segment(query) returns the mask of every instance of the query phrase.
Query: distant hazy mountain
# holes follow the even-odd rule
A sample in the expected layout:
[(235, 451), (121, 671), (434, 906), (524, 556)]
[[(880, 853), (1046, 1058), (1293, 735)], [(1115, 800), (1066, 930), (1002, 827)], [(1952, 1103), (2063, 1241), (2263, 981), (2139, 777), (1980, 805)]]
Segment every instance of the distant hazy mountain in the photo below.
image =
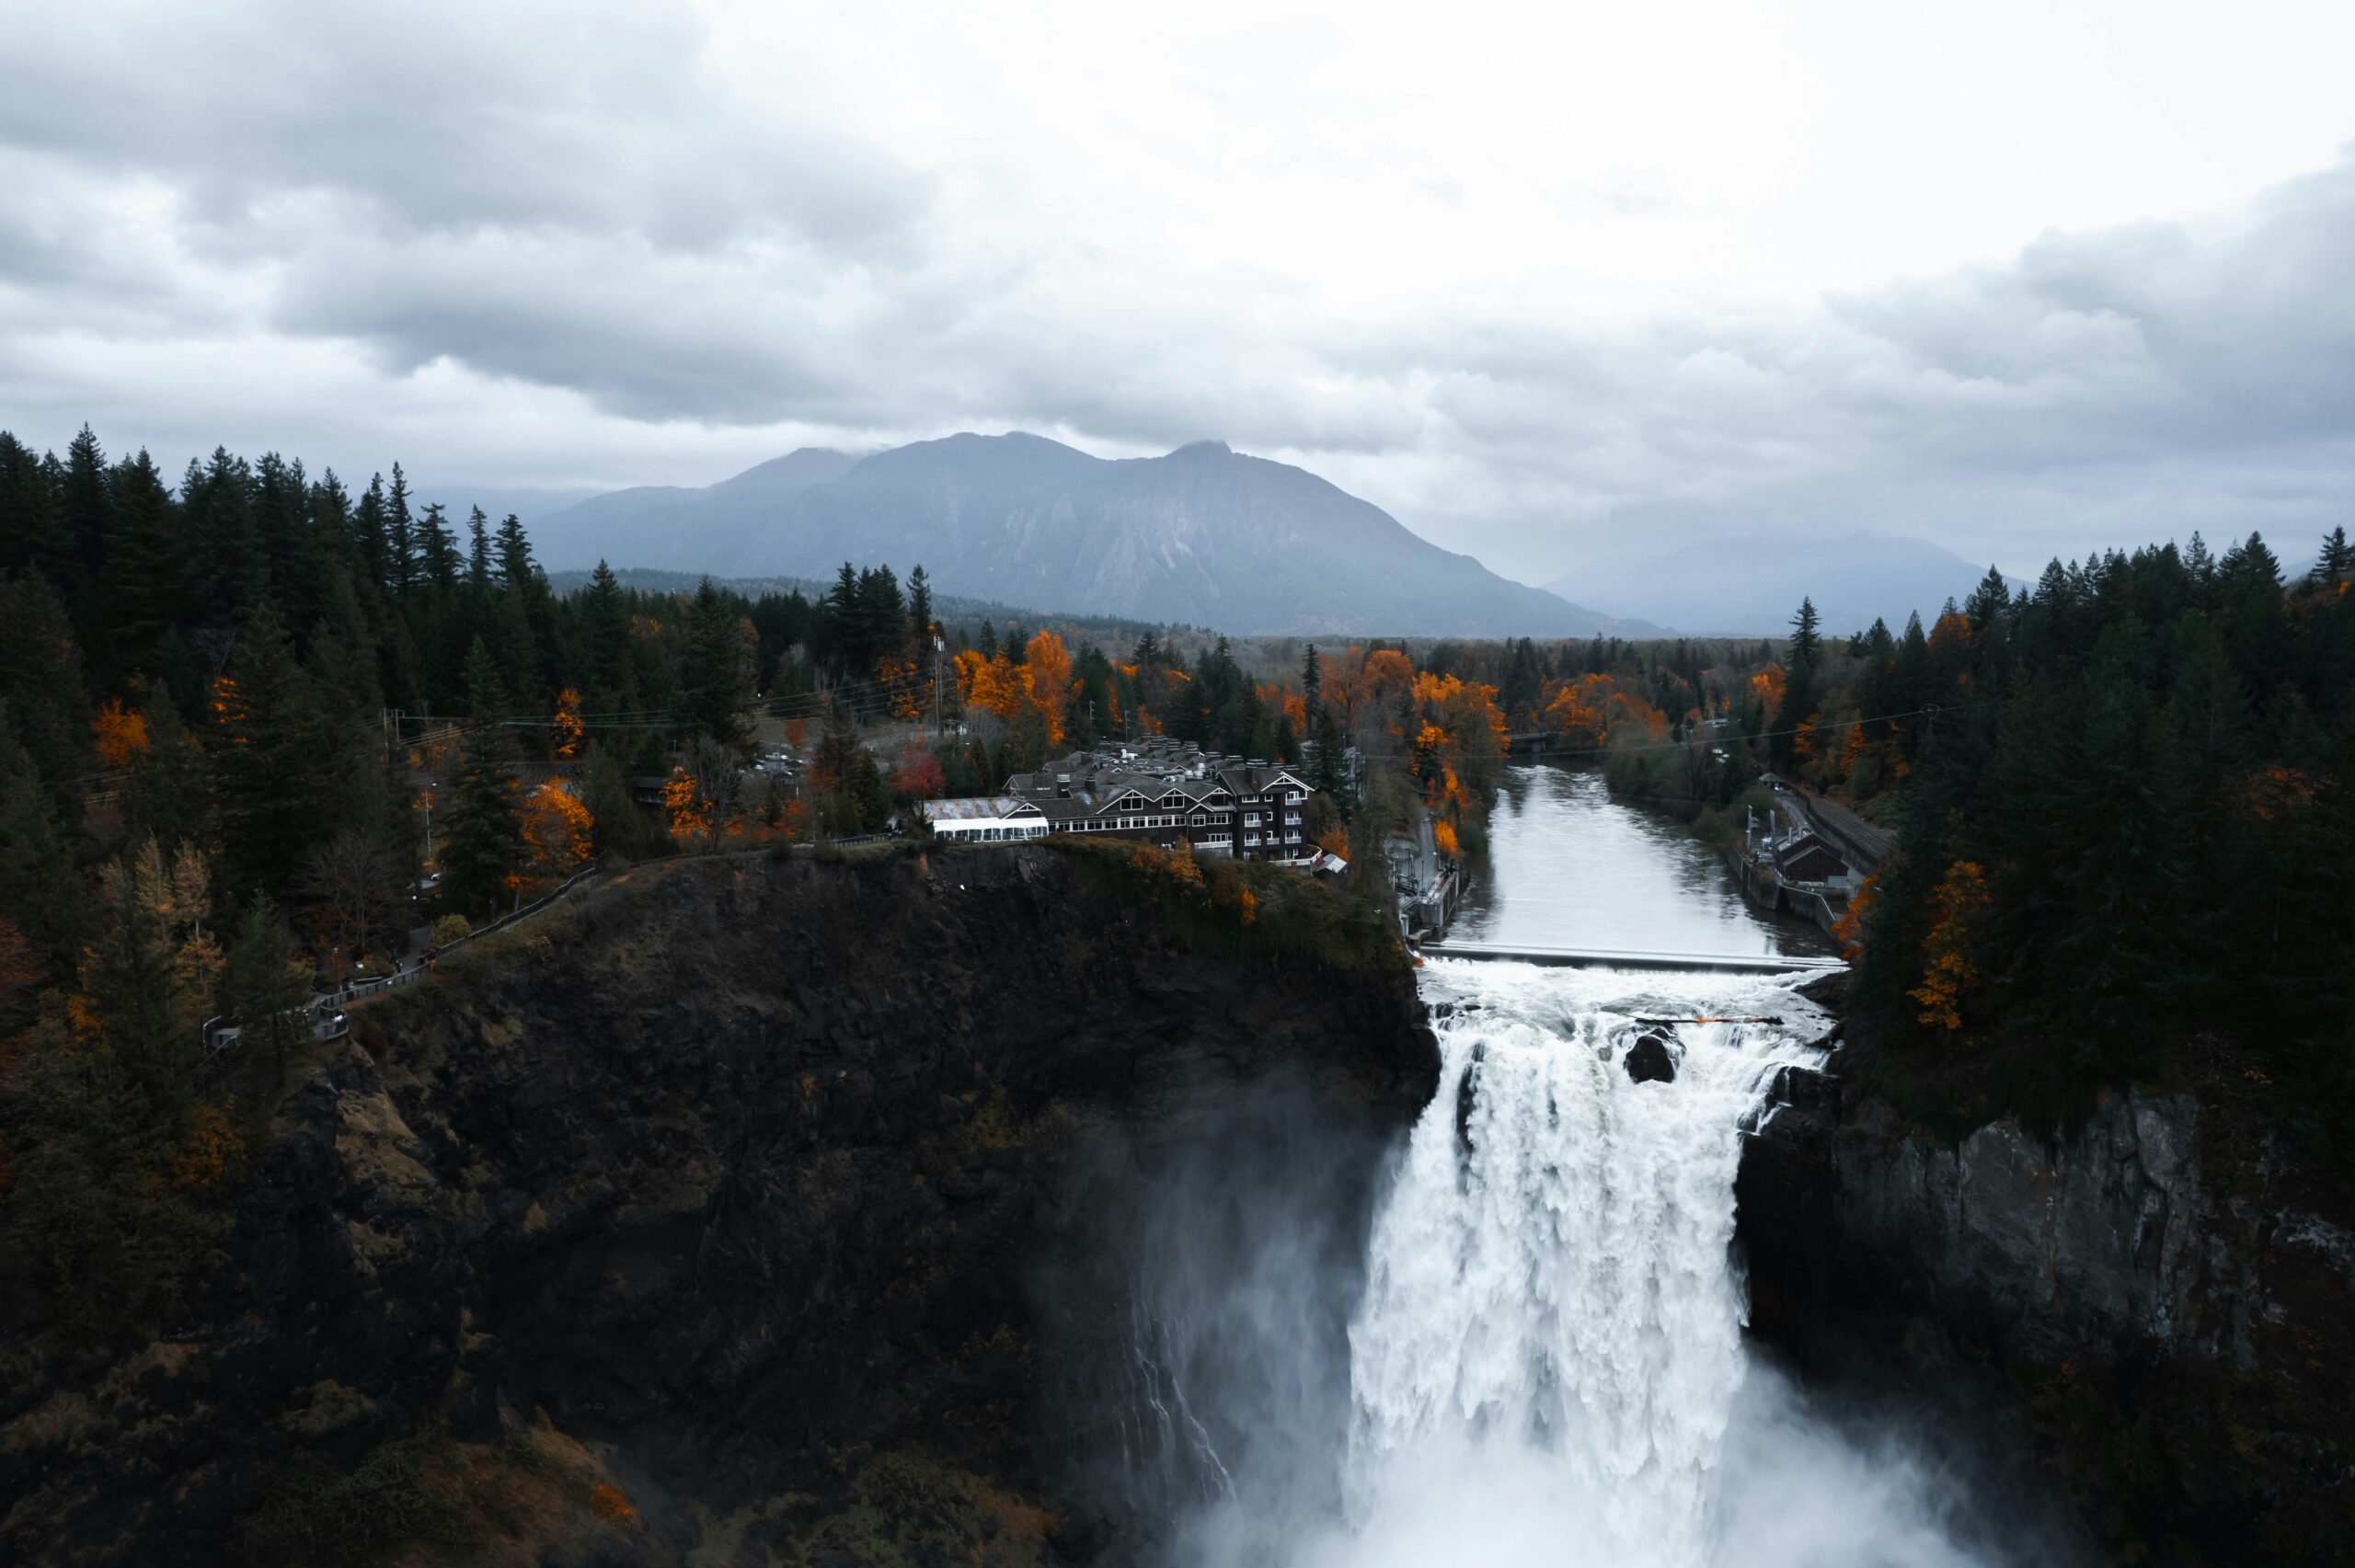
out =
[(592, 497), (539, 519), (530, 528), (537, 555), (552, 568), (593, 567), (600, 558), (614, 564), (704, 572), (718, 570), (710, 559), (712, 550), (775, 518), (785, 505), (804, 489), (839, 477), (859, 461), (853, 455), (826, 449), (806, 448), (760, 464), (710, 487), (640, 486)]
[(1826, 634), (1844, 635), (1883, 617), (1893, 631), (1901, 630), (1908, 613), (1920, 612), (1926, 627), (1949, 597), (1961, 601), (1988, 569), (1924, 540), (1895, 537), (1858, 536), (1817, 542), (1740, 537), (1709, 541), (1648, 556), (1622, 558), (1583, 568), (1548, 585), (1556, 593), (1606, 606), (1619, 613), (1665, 622), (1690, 635), (1782, 635), (1803, 597), (1813, 599)]
[(602, 496), (546, 518), (533, 530), (541, 555), (554, 568), (611, 563), (742, 578), (781, 574), (825, 578), (843, 562), (890, 564), (902, 573), (920, 562), (944, 591), (1051, 611), (1086, 612), (1192, 624), (1235, 633), (1398, 635), (1649, 635), (1660, 628), (1603, 616), (1546, 591), (1510, 581), (1417, 536), (1386, 513), (1305, 471), (1200, 441), (1158, 458), (1107, 461), (1045, 439), (1020, 433), (994, 438), (966, 433), (856, 459), (806, 449), (706, 489), (642, 488)]

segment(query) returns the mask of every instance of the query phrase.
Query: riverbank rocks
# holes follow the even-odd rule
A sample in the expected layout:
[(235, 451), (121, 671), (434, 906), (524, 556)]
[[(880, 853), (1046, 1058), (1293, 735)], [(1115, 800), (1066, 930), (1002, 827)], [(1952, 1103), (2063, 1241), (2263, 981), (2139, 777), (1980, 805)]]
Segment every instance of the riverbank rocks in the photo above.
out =
[(1677, 1054), (1664, 1038), (1655, 1034), (1645, 1034), (1630, 1047), (1623, 1060), (1625, 1070), (1631, 1080), (1637, 1083), (1674, 1082), (1677, 1069)]

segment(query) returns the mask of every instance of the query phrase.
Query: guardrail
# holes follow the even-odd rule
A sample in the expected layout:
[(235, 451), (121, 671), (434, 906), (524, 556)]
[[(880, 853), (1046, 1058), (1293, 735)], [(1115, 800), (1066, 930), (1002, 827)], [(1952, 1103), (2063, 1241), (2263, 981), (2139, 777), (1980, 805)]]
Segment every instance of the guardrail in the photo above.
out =
[(1769, 955), (1755, 956), (1690, 954), (1626, 950), (1515, 947), (1482, 943), (1450, 940), (1424, 942), (1420, 950), (1424, 956), (1529, 963), (1545, 966), (1739, 973), (1818, 972), (1847, 968), (1845, 960), (1831, 956)]

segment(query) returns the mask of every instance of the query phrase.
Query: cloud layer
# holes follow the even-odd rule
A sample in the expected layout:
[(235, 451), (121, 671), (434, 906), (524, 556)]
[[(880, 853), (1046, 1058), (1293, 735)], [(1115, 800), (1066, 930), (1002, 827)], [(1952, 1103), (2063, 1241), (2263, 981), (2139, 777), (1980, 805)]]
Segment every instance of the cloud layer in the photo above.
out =
[[(28, 6), (13, 14), (0, 96), (0, 425), (58, 444), (84, 419), (173, 464), (215, 441), (515, 486), (703, 482), (807, 440), (857, 445), (970, 429), (1030, 428), (1117, 454), (1210, 436), (1317, 468), (1444, 543), (1533, 580), (1587, 557), (1717, 532), (1913, 531), (2020, 570), (2059, 553), (2200, 529), (2305, 536), (2355, 512), (2355, 161), (2348, 156), (2208, 218), (2051, 231), (2003, 259), (1860, 282), (1831, 247), (1757, 269), (1828, 284), (1744, 292), (1677, 272), (1710, 237), (1771, 232), (1709, 179), (1711, 145), (1665, 175), (1580, 154), (1556, 186), (1542, 119), (1486, 126), (1494, 160), (1419, 157), (1356, 60), (1313, 29), (1170, 43), (1157, 115), (1023, 39), (914, 38), (937, 13), (885, 12), (865, 36), (628, 4), (332, 12), (292, 5)], [(1726, 164), (1769, 183), (1805, 149), (1769, 137)], [(1437, 71), (1417, 89), (1477, 107), (1482, 85)]]

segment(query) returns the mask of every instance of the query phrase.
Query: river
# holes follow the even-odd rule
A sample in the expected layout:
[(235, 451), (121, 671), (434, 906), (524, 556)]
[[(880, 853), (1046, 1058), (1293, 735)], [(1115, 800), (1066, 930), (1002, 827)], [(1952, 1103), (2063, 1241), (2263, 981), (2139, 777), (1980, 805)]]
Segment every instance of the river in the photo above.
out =
[(1491, 820), (1488, 851), (1472, 858), (1468, 888), (1450, 935), (1500, 945), (1735, 955), (1821, 955), (1833, 951), (1831, 940), (1808, 921), (1759, 912), (1744, 899), (1718, 855), (1673, 819), (1613, 800), (1599, 772), (1527, 765), (1507, 769)]
[[(1371, 1162), (1352, 1200), (1348, 1143), (1320, 1144), (1299, 1111), (1255, 1104), (1149, 1209), (1145, 1269), (1159, 1281), (1134, 1357), (1148, 1396), (1133, 1440), (1185, 1501), (1172, 1560), (1187, 1565), (1412, 1568), (1457, 1563), (1652, 1568), (1861, 1563), (1921, 1568), (2010, 1560), (1985, 1548), (1967, 1498), (1892, 1427), (1835, 1425), (1744, 1343), (1744, 1289), (1731, 1253), (1740, 1149), (1780, 1073), (1816, 1066), (1828, 1020), (1770, 975), (1626, 972), (1434, 958), (1421, 974), (1442, 1057), (1437, 1093), (1403, 1143)], [(1823, 952), (1821, 933), (1752, 910), (1717, 858), (1676, 824), (1614, 801), (1593, 773), (1511, 768), (1456, 933), (1497, 944), (1771, 956)], [(1666, 1047), (1673, 1079), (1636, 1082), (1626, 1059), (1648, 1036)]]

